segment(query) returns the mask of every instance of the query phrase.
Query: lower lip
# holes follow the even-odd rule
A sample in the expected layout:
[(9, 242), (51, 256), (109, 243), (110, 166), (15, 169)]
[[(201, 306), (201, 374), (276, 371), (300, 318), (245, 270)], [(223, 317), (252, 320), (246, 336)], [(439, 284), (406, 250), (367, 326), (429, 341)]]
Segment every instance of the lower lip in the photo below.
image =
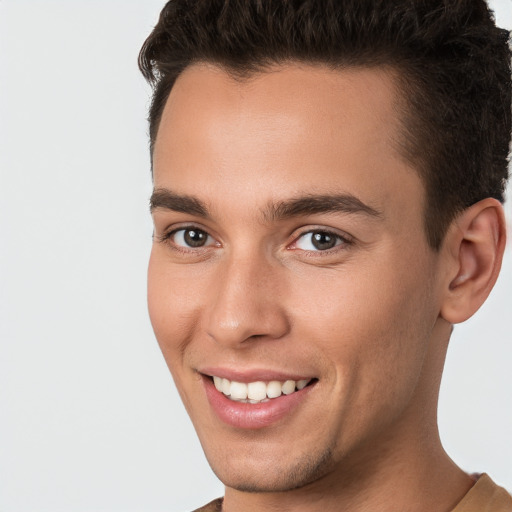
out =
[(312, 389), (316, 383), (307, 386), (301, 390), (295, 392), (289, 395), (282, 395), (277, 398), (270, 399), (266, 402), (254, 404), (232, 401), (216, 389), (211, 378), (203, 376), (203, 380), (208, 401), (216, 414), (222, 421), (231, 426), (243, 429), (259, 429), (272, 425), (291, 413), (296, 408), (301, 404)]

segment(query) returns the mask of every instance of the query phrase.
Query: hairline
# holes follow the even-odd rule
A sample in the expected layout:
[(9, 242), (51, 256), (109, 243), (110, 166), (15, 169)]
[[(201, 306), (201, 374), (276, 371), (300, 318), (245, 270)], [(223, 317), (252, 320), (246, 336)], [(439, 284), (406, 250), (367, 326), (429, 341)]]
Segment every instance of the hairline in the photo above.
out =
[(413, 73), (408, 73), (412, 68), (411, 64), (384, 52), (349, 58), (342, 57), (337, 60), (325, 60), (318, 58), (270, 58), (243, 64), (224, 62), (213, 59), (192, 59), (172, 76), (162, 77), (158, 80), (160, 88), (163, 82), (167, 82), (160, 92), (165, 94), (157, 115), (153, 119), (153, 125), (150, 129), (150, 147), (151, 171), (153, 175), (153, 157), (155, 145), (164, 111), (175, 84), (184, 72), (194, 67), (204, 67), (224, 72), (235, 82), (246, 83), (259, 76), (291, 66), (317, 67), (336, 72), (361, 69), (379, 69), (385, 71), (390, 77), (395, 88), (393, 110), (396, 115), (396, 127), (397, 137), (390, 137), (390, 142), (397, 155), (418, 175), (423, 185), (423, 228), (428, 244), (435, 252), (439, 251), (449, 224), (460, 210), (455, 213), (445, 224), (443, 232), (431, 231), (431, 206), (427, 201), (432, 196), (429, 185), (430, 162), (420, 156), (418, 149), (422, 142), (416, 124), (425, 124), (419, 117), (413, 104), (413, 95), (424, 95), (424, 90), (418, 83)]

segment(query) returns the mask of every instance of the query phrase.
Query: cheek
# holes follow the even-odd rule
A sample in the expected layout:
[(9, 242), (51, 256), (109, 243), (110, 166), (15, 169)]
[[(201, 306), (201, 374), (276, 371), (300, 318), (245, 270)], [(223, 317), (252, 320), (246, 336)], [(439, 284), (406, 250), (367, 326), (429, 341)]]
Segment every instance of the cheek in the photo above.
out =
[(194, 281), (174, 271), (173, 266), (167, 262), (165, 256), (161, 255), (158, 250), (153, 249), (150, 259), (148, 270), (148, 310), (154, 333), (169, 367), (174, 375), (174, 369), (178, 367), (182, 359), (183, 350), (193, 334), (195, 325), (197, 325), (197, 312), (198, 308), (195, 302), (201, 295), (197, 293), (194, 287)]
[(429, 334), (435, 322), (436, 315), (432, 303), (430, 286), (427, 279), (421, 278), (423, 269), (408, 273), (383, 264), (373, 267), (373, 271), (338, 270), (310, 281), (308, 286), (298, 286), (295, 291), (298, 313), (295, 317), (295, 323), (322, 351), (325, 362), (335, 376), (337, 392), (352, 403), (372, 403), (378, 398), (383, 405), (396, 400), (406, 401), (419, 377), (429, 341)]
[[(193, 411), (191, 406), (193, 393), (201, 384), (200, 379), (194, 371), (184, 362), (190, 342), (194, 336), (198, 325), (198, 312), (200, 308), (197, 303), (197, 298), (202, 296), (195, 287), (196, 281), (184, 271), (177, 272), (165, 256), (157, 249), (152, 251), (148, 269), (148, 309), (154, 333), (183, 403), (189, 414), (193, 417)], [(190, 390), (190, 383), (194, 384)], [(188, 382), (189, 386), (184, 385)]]

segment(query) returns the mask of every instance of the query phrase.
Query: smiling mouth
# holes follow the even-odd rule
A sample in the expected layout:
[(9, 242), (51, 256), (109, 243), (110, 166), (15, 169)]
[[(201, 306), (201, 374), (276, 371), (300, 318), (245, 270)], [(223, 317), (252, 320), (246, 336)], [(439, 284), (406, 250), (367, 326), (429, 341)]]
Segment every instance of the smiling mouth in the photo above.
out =
[(310, 379), (278, 381), (276, 380), (267, 382), (259, 381), (245, 383), (239, 382), (216, 376), (211, 376), (216, 389), (232, 401), (245, 403), (256, 404), (268, 402), (283, 395), (290, 395), (305, 388), (307, 386), (311, 384), (318, 379)]

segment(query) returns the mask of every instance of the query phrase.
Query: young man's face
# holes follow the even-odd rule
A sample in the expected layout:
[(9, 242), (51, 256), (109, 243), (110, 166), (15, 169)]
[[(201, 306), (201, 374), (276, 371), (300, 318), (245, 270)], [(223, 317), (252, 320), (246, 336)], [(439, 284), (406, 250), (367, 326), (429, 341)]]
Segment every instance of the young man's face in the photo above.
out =
[[(435, 421), (436, 392), (450, 326), (439, 317), (443, 261), (427, 245), (423, 224), (425, 193), (419, 176), (398, 153), (401, 126), (397, 114), (400, 110), (391, 74), (375, 69), (332, 71), (319, 67), (291, 65), (252, 77), (249, 81), (236, 81), (214, 66), (189, 67), (176, 82), (164, 111), (154, 151), (154, 209), (155, 239), (149, 267), (149, 309), (156, 336), (212, 468), (227, 486), (247, 490), (285, 490), (305, 485), (324, 475), (358, 471), (397, 456), (397, 449), (412, 452)], [(254, 403), (232, 400), (248, 393), (254, 399), (283, 394)], [(231, 398), (216, 389), (212, 377), (219, 381)]]

